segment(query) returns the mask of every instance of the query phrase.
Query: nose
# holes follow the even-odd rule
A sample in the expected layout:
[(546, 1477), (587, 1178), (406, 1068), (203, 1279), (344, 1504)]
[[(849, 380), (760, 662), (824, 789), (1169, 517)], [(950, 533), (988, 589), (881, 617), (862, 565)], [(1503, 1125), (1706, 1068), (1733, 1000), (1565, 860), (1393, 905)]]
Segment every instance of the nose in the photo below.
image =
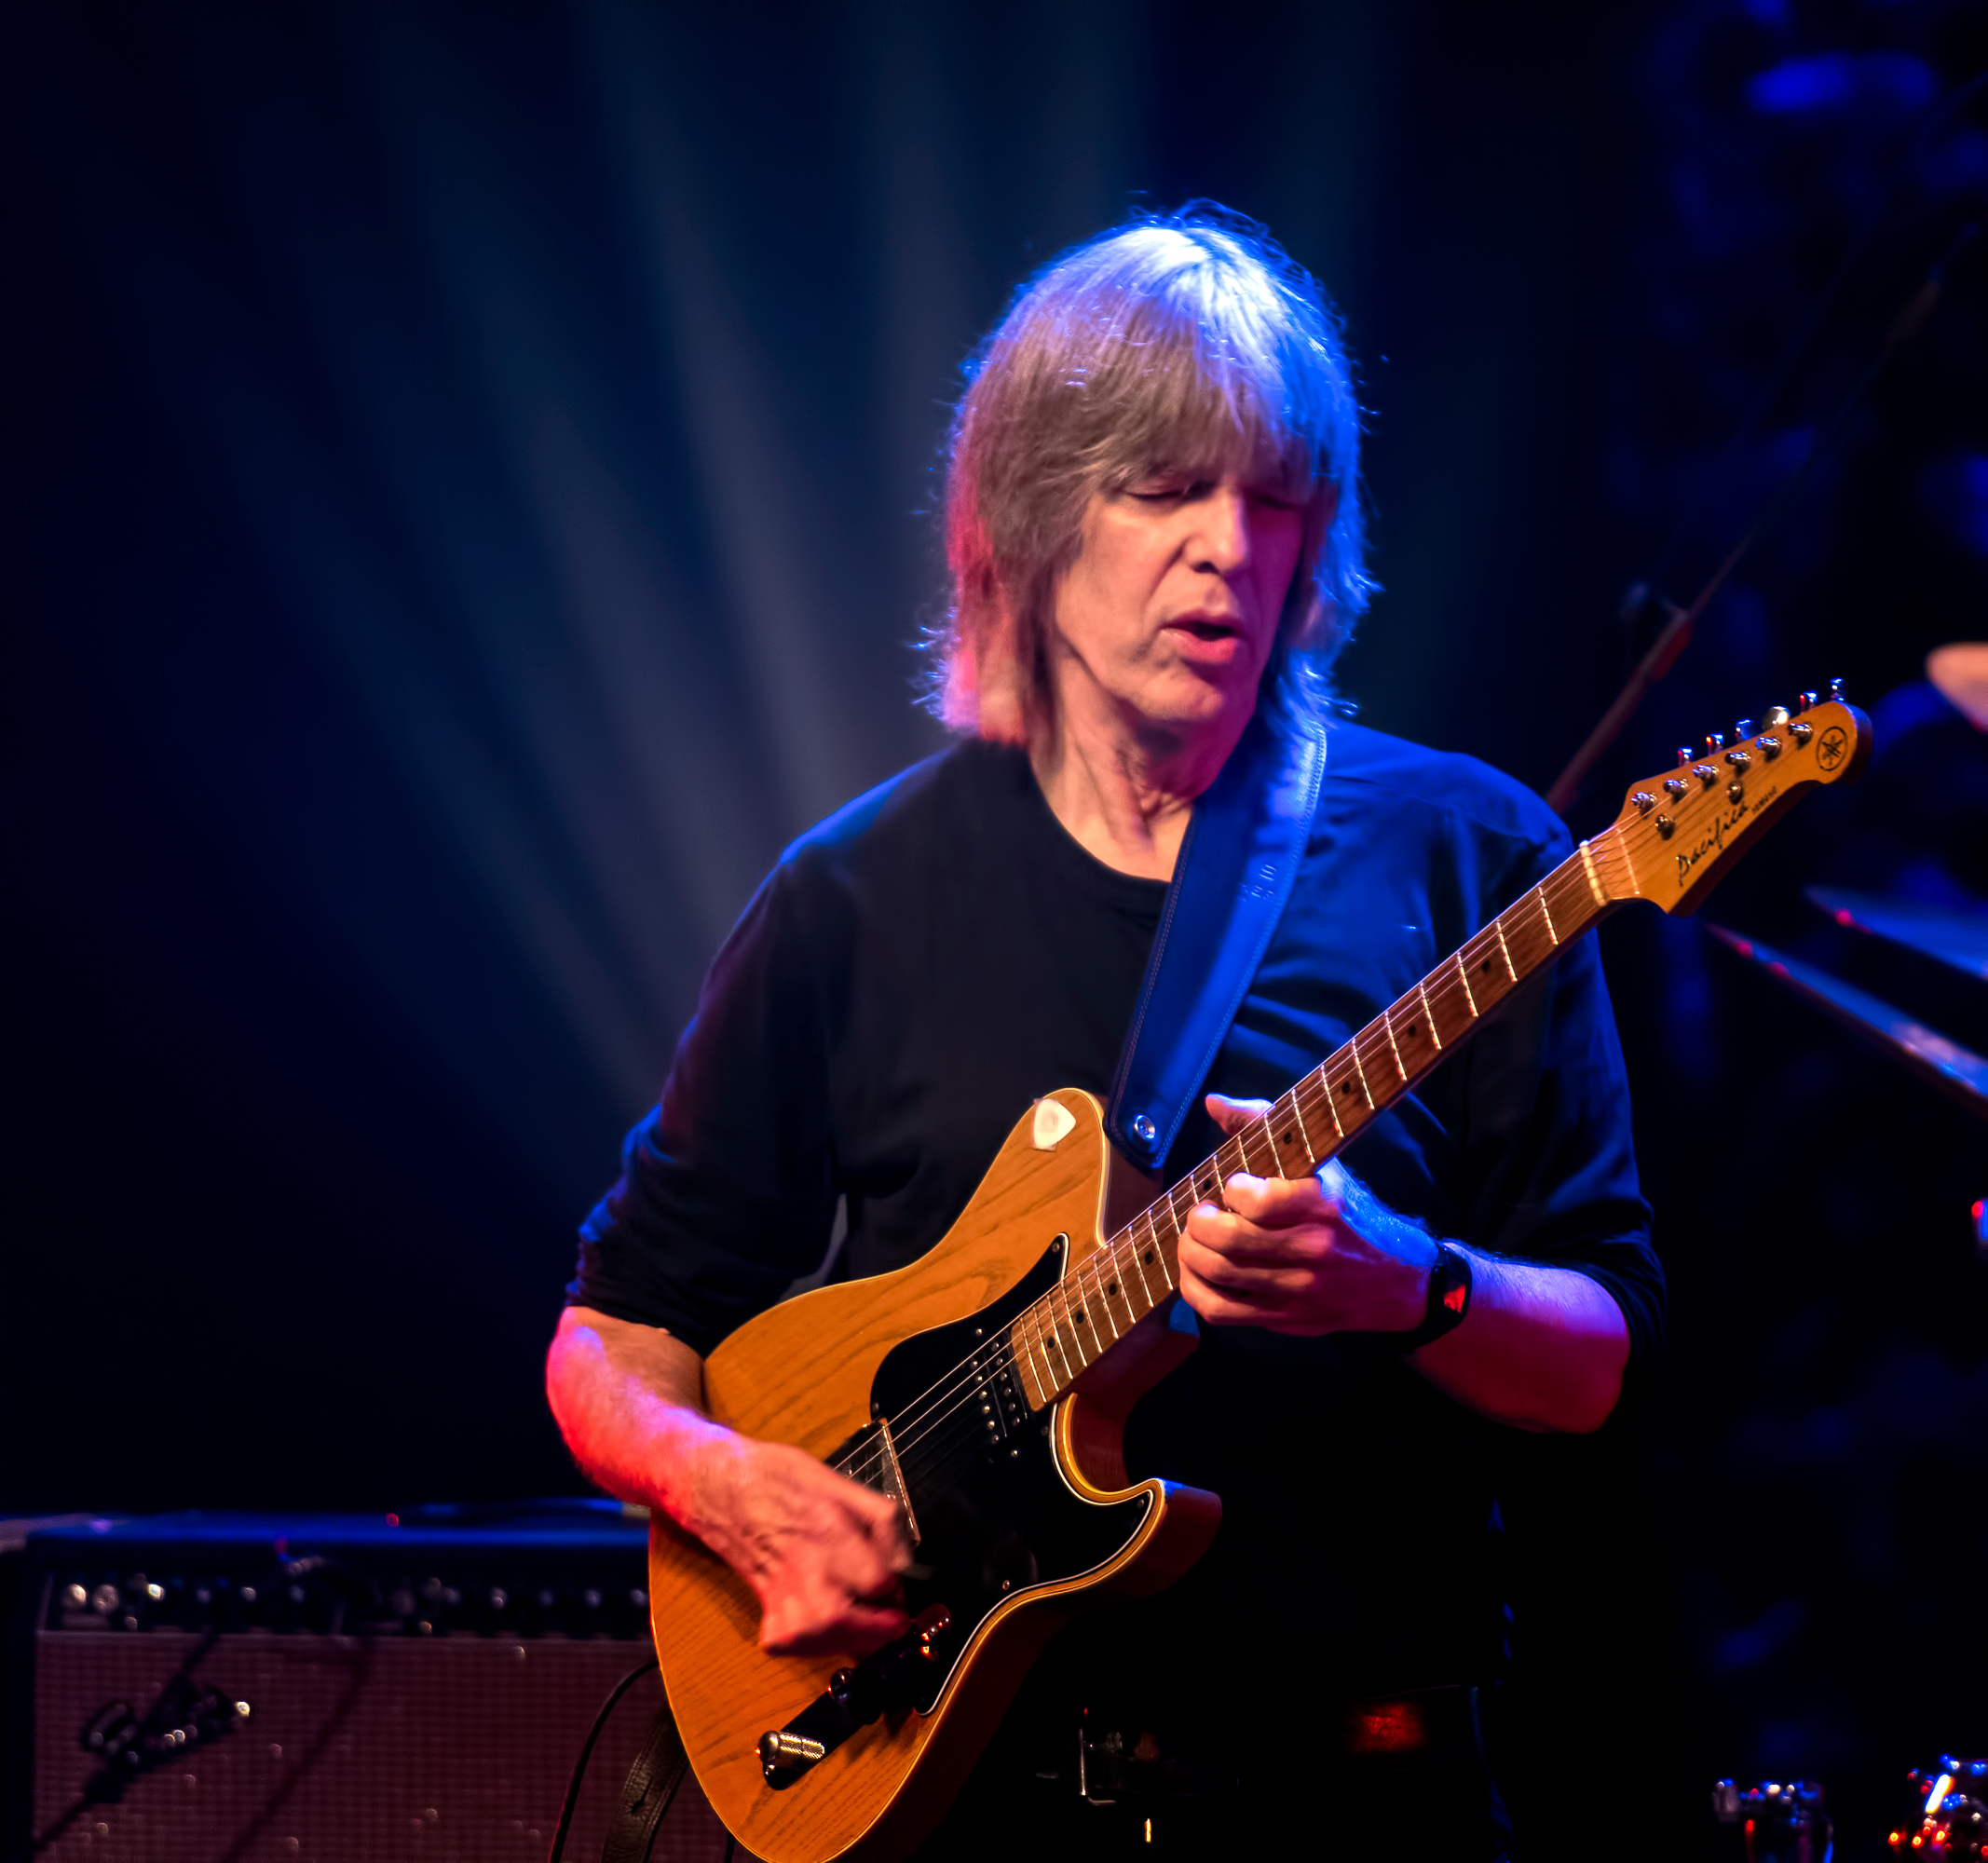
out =
[(1246, 566), (1251, 551), (1248, 495), (1240, 484), (1224, 480), (1197, 502), (1197, 523), (1189, 555), (1195, 567), (1227, 577)]

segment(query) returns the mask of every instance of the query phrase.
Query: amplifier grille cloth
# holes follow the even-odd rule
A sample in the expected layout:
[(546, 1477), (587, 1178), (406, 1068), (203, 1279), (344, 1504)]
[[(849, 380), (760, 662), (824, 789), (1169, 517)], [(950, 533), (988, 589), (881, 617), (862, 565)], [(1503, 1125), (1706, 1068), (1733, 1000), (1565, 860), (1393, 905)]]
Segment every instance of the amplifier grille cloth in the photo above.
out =
[[(90, 1806), (43, 1855), (70, 1863), (542, 1863), (579, 1746), (610, 1687), (640, 1660), (643, 1645), (631, 1641), (360, 1639), (262, 1634), (222, 1636), (200, 1660), (194, 1679), (251, 1704), (252, 1714), (220, 1740), (133, 1781), (119, 1803)], [(79, 1746), (81, 1730), (108, 1703), (122, 1700), (142, 1715), (200, 1644), (197, 1635), (165, 1630), (134, 1634), (44, 1632), (36, 1640), (34, 1830), (42, 1833), (75, 1804), (99, 1763)], [(662, 1699), (660, 1680), (650, 1677), (629, 1691), (596, 1747), (565, 1856), (573, 1863), (597, 1859), (616, 1794)], [(654, 1863), (720, 1863), (725, 1833), (692, 1779), (685, 1783), (657, 1841)]]

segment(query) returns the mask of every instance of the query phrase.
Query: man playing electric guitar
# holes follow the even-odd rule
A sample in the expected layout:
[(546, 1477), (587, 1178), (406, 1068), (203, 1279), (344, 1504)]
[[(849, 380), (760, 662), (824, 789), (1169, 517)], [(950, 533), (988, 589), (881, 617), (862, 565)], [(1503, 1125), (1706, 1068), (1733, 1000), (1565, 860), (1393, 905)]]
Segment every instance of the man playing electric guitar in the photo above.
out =
[[(1469, 759), (1424, 751), (1334, 717), (1326, 675), (1365, 603), (1355, 394), (1319, 287), (1256, 230), (1215, 213), (1140, 221), (1064, 254), (1023, 291), (980, 356), (953, 426), (946, 519), (954, 602), (935, 651), (934, 701), (961, 741), (846, 808), (789, 848), (717, 956), (656, 1110), (629, 1136), (620, 1182), (591, 1217), (548, 1369), (551, 1406), (580, 1465), (607, 1490), (666, 1513), (750, 1583), (768, 1649), (861, 1652), (904, 1631), (896, 1584), (913, 1557), (895, 1503), (795, 1448), (737, 1436), (701, 1412), (701, 1354), (821, 1263), (841, 1207), (840, 1278), (909, 1263), (941, 1238), (1030, 1100), (1063, 1085), (1109, 1094), (1192, 812), (1250, 728), (1324, 734), (1325, 775), (1298, 876), (1164, 1176), (1206, 1153), (1566, 855), (1565, 830), (1531, 794)], [(1108, 1854), (1119, 1841), (1304, 1846), (1290, 1854), (1377, 1856), (1409, 1763), (1424, 1804), (1443, 1803), (1441, 1856), (1494, 1857), (1502, 1840), (1464, 1692), (1493, 1673), (1503, 1625), (1488, 1556), (1497, 1443), (1506, 1431), (1595, 1432), (1658, 1348), (1664, 1291), (1636, 1178), (1622, 1066), (1593, 941), (1583, 939), (1487, 1017), (1483, 1032), (1368, 1130), (1330, 1181), (1233, 1176), (1193, 1215), (1179, 1250), (1180, 1294), (1201, 1322), (1201, 1348), (1132, 1414), (1127, 1463), (1219, 1493), (1225, 1514), (1211, 1553), (1172, 1590), (1077, 1623), (1046, 1654), (926, 1856)], [(1409, 1729), (1377, 1768), (1350, 1727)]]

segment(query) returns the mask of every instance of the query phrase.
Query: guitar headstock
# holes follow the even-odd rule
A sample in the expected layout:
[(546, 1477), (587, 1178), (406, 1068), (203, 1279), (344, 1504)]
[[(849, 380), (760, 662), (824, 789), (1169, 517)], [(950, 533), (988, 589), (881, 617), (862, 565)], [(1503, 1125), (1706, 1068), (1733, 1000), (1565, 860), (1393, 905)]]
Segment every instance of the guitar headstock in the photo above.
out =
[(1681, 749), (1676, 769), (1631, 785), (1615, 823), (1638, 895), (1679, 915), (1694, 912), (1744, 849), (1807, 789), (1858, 776), (1870, 752), (1871, 726), (1863, 714), (1842, 700), (1840, 681), (1833, 681), (1826, 700), (1805, 691), (1795, 713), (1775, 706), (1755, 733), (1751, 720), (1740, 719), (1732, 733), (1709, 736), (1703, 753)]

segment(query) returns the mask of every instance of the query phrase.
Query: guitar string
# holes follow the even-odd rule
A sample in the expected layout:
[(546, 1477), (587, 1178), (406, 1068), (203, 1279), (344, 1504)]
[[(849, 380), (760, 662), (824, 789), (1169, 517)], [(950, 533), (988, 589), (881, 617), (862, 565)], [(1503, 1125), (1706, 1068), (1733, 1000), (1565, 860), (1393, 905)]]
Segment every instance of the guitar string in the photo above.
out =
[[(938, 1428), (974, 1399), (975, 1393), (986, 1388), (989, 1368), (964, 1361), (920, 1396), (918, 1406), (899, 1419), (902, 1435), (892, 1435), (901, 1470), (915, 1462), (922, 1472), (930, 1473), (934, 1453), (946, 1461), (960, 1440), (978, 1440), (977, 1430), (963, 1438), (950, 1432), (955, 1440), (947, 1445), (933, 1445), (919, 1456), (912, 1453)], [(1223, 1154), (1233, 1149), (1240, 1169), (1251, 1169), (1246, 1142), (1253, 1137), (1263, 1141), (1274, 1158), (1275, 1146), (1268, 1128), (1276, 1122), (1265, 1114), (1228, 1139), (1137, 1218), (1113, 1237), (1109, 1246), (1071, 1278), (1079, 1281), (1087, 1271), (1096, 1283), (1096, 1299), (1106, 1298), (1102, 1268), (1108, 1260), (1115, 1264), (1121, 1246), (1130, 1240), (1139, 1222), (1165, 1205), (1177, 1229), (1181, 1218), (1172, 1201), (1183, 1185), (1192, 1185), (1199, 1196), (1212, 1193), (1202, 1189), (1202, 1180), (1212, 1171), (1218, 1182), (1224, 1182), (1232, 1174)], [(1357, 1053), (1362, 1041), (1378, 1050), (1382, 1036), (1394, 1046), (1392, 1022), (1396, 1013), (1409, 1008), (1417, 996), (1427, 1007), (1432, 1021), (1439, 1020), (1436, 1013), (1436, 1001), (1453, 1008), (1457, 997), (1462, 994), (1466, 1031), (1480, 1015), (1464, 980), (1448, 973), (1448, 964), (1438, 967), (1436, 991), (1431, 992), (1425, 980), (1412, 995), (1403, 997), (1357, 1032), (1334, 1054), (1333, 1061), (1350, 1048)], [(1541, 893), (1550, 936), (1553, 924), (1552, 904), (1560, 904), (1563, 918), (1567, 892), (1573, 891), (1577, 899), (1586, 890), (1586, 875), (1566, 871), (1579, 865), (1578, 854), (1545, 877), (1535, 890)], [(1063, 1342), (1054, 1310), (1055, 1297), (1061, 1292), (1068, 1306), (1070, 1299), (1069, 1282), (1063, 1282), (1025, 1311), (1016, 1323), (1037, 1318), (1039, 1332), (1055, 1340), (1057, 1355), (1065, 1361), (1066, 1370), (1071, 1354)], [(1302, 1116), (1305, 1089), (1317, 1093), (1331, 1065), (1330, 1059), (1282, 1096), (1291, 1098)], [(880, 1473), (887, 1460), (879, 1442), (870, 1453), (851, 1460), (845, 1472)], [(1385, 1102), (1371, 1110), (1381, 1111), (1407, 1088), (1396, 1048), (1394, 1057), (1398, 1078)], [(1453, 955), (1460, 958), (1481, 940), (1491, 927), (1485, 927)], [(1008, 1365), (1015, 1364), (1012, 1342), (1003, 1341)], [(1562, 882), (1552, 890), (1562, 896), (1556, 902), (1547, 891), (1553, 881)], [(1092, 1299), (1080, 1286), (1076, 1299), (1086, 1303)], [(935, 1417), (932, 1412), (948, 1397), (954, 1398)], [(1556, 937), (1548, 957), (1555, 954), (1561, 940)], [(1080, 1342), (1077, 1358), (1087, 1367)], [(962, 1374), (966, 1389), (959, 1394)], [(1122, 1267), (1117, 1279), (1127, 1280)], [(1514, 907), (1522, 907), (1526, 900), (1522, 897)], [(1072, 1308), (1073, 1312), (1083, 1312), (1083, 1305)], [(1513, 986), (1513, 979), (1506, 977), (1506, 987)], [(1537, 966), (1528, 964), (1528, 976)]]
[[(1452, 961), (1458, 962), (1499, 925), (1499, 920), (1523, 906), (1534, 892), (1539, 895), (1553, 945), (1541, 961), (1527, 964), (1527, 978), (1557, 955), (1564, 940), (1559, 933), (1552, 907), (1556, 902), (1565, 908), (1570, 891), (1584, 904), (1593, 894), (1578, 850), (1560, 864), (1503, 914), (1477, 932), (1430, 973), (1437, 979), (1433, 994), (1427, 977), (1346, 1040), (1333, 1054), (1279, 1098), (1289, 1098), (1302, 1122), (1305, 1092), (1329, 1092), (1329, 1073), (1334, 1062), (1351, 1050), (1357, 1065), (1363, 1040), (1375, 1047), (1383, 1034), (1394, 1051), (1397, 1080), (1384, 1102), (1369, 1106), (1369, 1112), (1379, 1113), (1409, 1089), (1395, 1041), (1392, 1019), (1419, 998), (1433, 1026), (1439, 1021), (1433, 998), (1452, 1008), (1460, 993), (1466, 1017), (1464, 1026), (1466, 1035), (1482, 1015), (1464, 976), (1452, 972)], [(1076, 1271), (1070, 1280), (1079, 1281), (1088, 1271), (1096, 1283), (1098, 1300), (1107, 1299), (1103, 1271), (1107, 1262), (1119, 1268), (1118, 1282), (1132, 1280), (1119, 1264), (1120, 1249), (1133, 1241), (1140, 1221), (1150, 1221), (1157, 1239), (1158, 1226), (1153, 1214), (1164, 1206), (1178, 1233), (1182, 1220), (1172, 1202), (1183, 1185), (1192, 1185), (1201, 1198), (1201, 1179), (1212, 1169), (1219, 1183), (1233, 1174), (1224, 1164), (1222, 1153), (1234, 1149), (1242, 1170), (1251, 1169), (1246, 1142), (1253, 1136), (1263, 1140), (1275, 1161), (1275, 1145), (1271, 1132), (1277, 1105), (1223, 1141), (1211, 1155), (1187, 1174), (1129, 1224), (1111, 1238), (1106, 1247)], [(901, 1469), (913, 1460), (912, 1452), (987, 1386), (990, 1377), (998, 1375), (1002, 1365), (1017, 1366), (1012, 1339), (1003, 1339), (992, 1364), (976, 1364), (972, 1356), (954, 1367), (916, 1400), (915, 1407), (901, 1417), (902, 1439), (893, 1435), (892, 1443)], [(1014, 1326), (1036, 1319), (1039, 1337), (1044, 1332), (1040, 1320), (1047, 1318), (1047, 1337), (1053, 1339), (1067, 1369), (1070, 1355), (1058, 1332), (1054, 1309), (1055, 1297), (1061, 1292), (1069, 1305), (1069, 1282), (1061, 1282), (1018, 1315)], [(1586, 843), (1589, 855), (1599, 857), (1597, 864), (1620, 871), (1629, 864), (1620, 844), (1619, 823)], [(856, 1479), (881, 1471), (888, 1460), (879, 1440), (834, 1465)], [(929, 1472), (935, 1452), (948, 1459), (960, 1441), (978, 1440), (977, 1429), (947, 1446), (935, 1445), (915, 1459), (920, 1468)], [(1524, 978), (1506, 977), (1506, 990)], [(1057, 1401), (1061, 1392), (1053, 1394), (1043, 1409)], [(1137, 1266), (1137, 1245), (1126, 1252)], [(1088, 1303), (1092, 1299), (1079, 1287), (1079, 1299)], [(1323, 1160), (1314, 1151), (1314, 1171)], [(1077, 1356), (1087, 1369), (1080, 1343)], [(1325, 1154), (1328, 1158), (1340, 1148), (1336, 1145)], [(1446, 1046), (1437, 1036), (1438, 1054)], [(933, 1415), (941, 1403), (946, 1408)]]
[[(919, 1407), (905, 1414), (899, 1425), (915, 1424), (917, 1428), (904, 1431), (901, 1440), (893, 1439), (901, 1469), (914, 1464), (923, 1473), (936, 1465), (933, 1457), (948, 1461), (960, 1441), (978, 1441), (977, 1430), (961, 1438), (957, 1431), (948, 1433), (949, 1442), (931, 1445), (922, 1454), (913, 1454), (939, 1428), (967, 1404), (971, 1403), (976, 1391), (985, 1389), (992, 1366), (976, 1366), (969, 1362), (954, 1368), (954, 1372), (921, 1396)], [(1217, 1152), (1181, 1179), (1205, 1196), (1202, 1181), (1212, 1169), (1218, 1181), (1225, 1181), (1231, 1174), (1224, 1153), (1233, 1150), (1239, 1166), (1249, 1170), (1248, 1141), (1254, 1138), (1267, 1145), (1274, 1161), (1274, 1143), (1267, 1127), (1275, 1122), (1266, 1114), (1226, 1140)], [(1459, 992), (1463, 995), (1467, 1028), (1479, 1015), (1464, 980), (1447, 974), (1439, 968), (1436, 991), (1432, 993), (1425, 983), (1419, 985), (1415, 994), (1426, 1005), (1432, 1020), (1437, 1020), (1436, 1002), (1453, 1008)], [(1118, 1281), (1129, 1280), (1117, 1258), (1138, 1225), (1137, 1221), (1113, 1238), (1110, 1246), (1071, 1278), (1079, 1280), (1087, 1272), (1096, 1284), (1096, 1299), (1107, 1299), (1104, 1269), (1107, 1263), (1119, 1268)], [(1068, 1363), (1071, 1353), (1062, 1341), (1053, 1305), (1055, 1294), (1062, 1293), (1067, 1306), (1070, 1305), (1070, 1284), (1065, 1281), (1037, 1302), (1020, 1319), (1046, 1319), (1048, 1335), (1055, 1340), (1057, 1354)], [(1414, 999), (1406, 996), (1357, 1033), (1346, 1046), (1356, 1047), (1363, 1040), (1377, 1049), (1381, 1035), (1386, 1035), (1393, 1046), (1392, 1021)], [(1552, 930), (1552, 904), (1566, 905), (1565, 892), (1573, 889), (1573, 875), (1557, 871), (1547, 878), (1564, 882), (1553, 890), (1563, 896), (1556, 903), (1547, 892), (1545, 881), (1538, 889), (1547, 911), (1547, 927)], [(1301, 1114), (1307, 1087), (1315, 1092), (1322, 1083), (1318, 1077), (1328, 1071), (1329, 1062), (1287, 1093)], [(871, 1454), (853, 1459), (849, 1465), (851, 1473), (860, 1468), (868, 1474), (881, 1469), (886, 1459), (879, 1445)], [(1148, 1217), (1164, 1205), (1170, 1205), (1180, 1186), (1177, 1184), (1174, 1191), (1159, 1200), (1143, 1216)], [(1003, 1341), (1006, 1364), (1015, 1363), (1012, 1341)], [(1078, 1302), (1088, 1302), (1094, 1299), (1080, 1286), (1075, 1293)], [(957, 1374), (964, 1372), (966, 1387), (964, 1395), (954, 1395), (960, 1389)], [(1483, 937), (1481, 932), (1460, 948), (1459, 957)], [(949, 1395), (955, 1399), (934, 1417), (933, 1409)], [(1178, 1207), (1168, 1210), (1177, 1226), (1179, 1220)], [(1083, 1314), (1082, 1304), (1072, 1307), (1072, 1314)], [(1086, 1364), (1080, 1342), (1077, 1357)], [(1397, 1072), (1401, 1071), (1397, 1049), (1396, 1058)], [(1391, 1093), (1387, 1103), (1392, 1105), (1395, 1094)]]

